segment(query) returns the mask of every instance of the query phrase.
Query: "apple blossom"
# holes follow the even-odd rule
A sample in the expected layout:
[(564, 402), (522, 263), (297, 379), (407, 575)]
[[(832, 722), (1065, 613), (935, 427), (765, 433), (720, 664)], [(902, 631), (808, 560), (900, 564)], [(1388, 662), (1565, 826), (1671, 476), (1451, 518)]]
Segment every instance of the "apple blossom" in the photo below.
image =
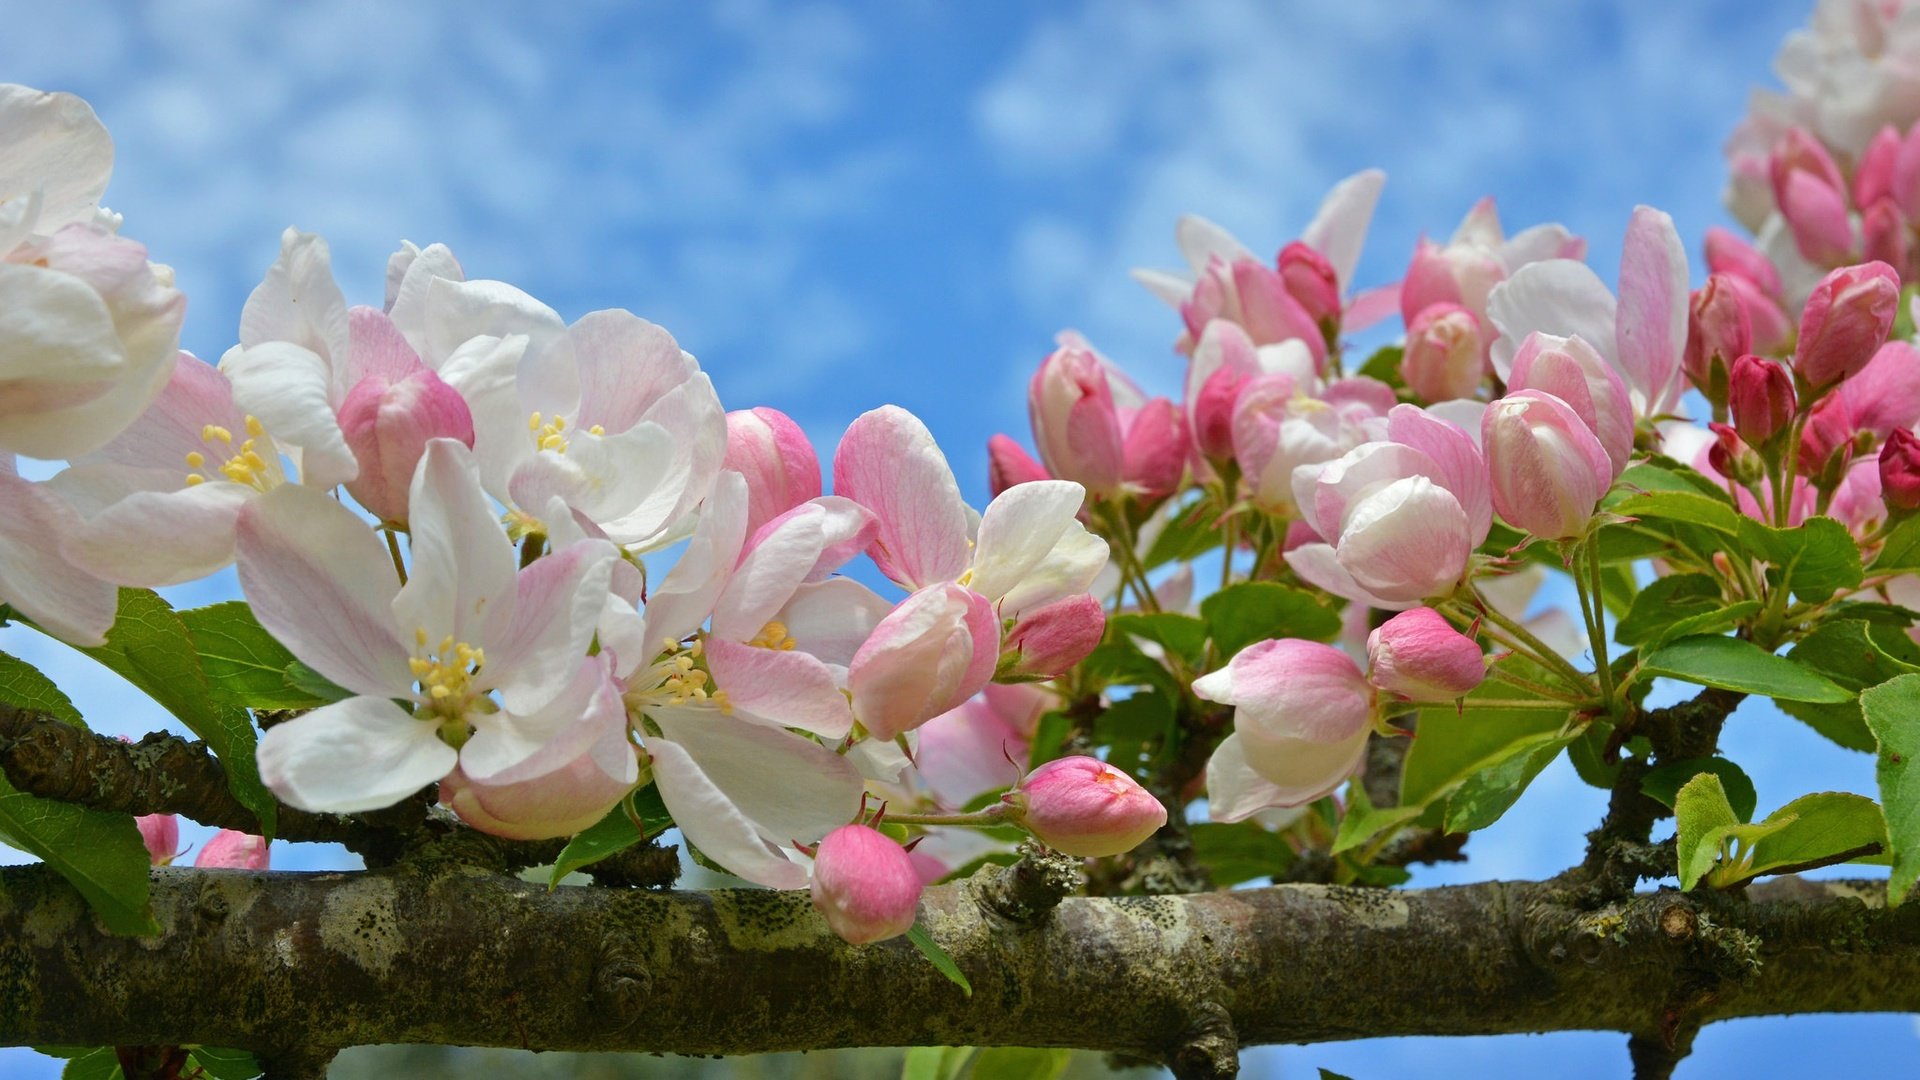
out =
[(1297, 806), (1330, 793), (1359, 767), (1371, 729), (1373, 689), (1350, 657), (1329, 645), (1292, 639), (1261, 641), (1238, 652), (1227, 666), (1193, 681), (1194, 694), (1205, 700), (1233, 706), (1235, 730), (1215, 751), (1206, 771), (1211, 819), (1222, 822), (1238, 821), (1270, 806)]
[(1369, 679), (1376, 687), (1414, 701), (1443, 701), (1459, 698), (1477, 687), (1485, 677), (1485, 661), (1479, 645), (1453, 628), (1438, 612), (1424, 606), (1397, 614), (1370, 633), (1367, 639)]
[(1421, 240), (1400, 287), (1400, 311), (1409, 331), (1422, 312), (1436, 303), (1457, 304), (1473, 314), (1482, 329), (1483, 341), (1491, 341), (1491, 328), (1486, 324), (1488, 299), (1492, 288), (1522, 266), (1545, 259), (1582, 259), (1587, 244), (1557, 223), (1533, 226), (1509, 238), (1504, 233), (1493, 198), (1485, 197), (1470, 208), (1446, 245)]
[(14, 455), (0, 451), (0, 599), (56, 637), (80, 646), (99, 646), (115, 620), (118, 593), (114, 585), (74, 565), (62, 552), (62, 543), (81, 529), (81, 517), (45, 483), (35, 483), (19, 476)]
[(1479, 320), (1472, 311), (1458, 304), (1438, 302), (1425, 307), (1409, 324), (1406, 344), (1400, 370), (1402, 378), (1418, 398), (1428, 402), (1472, 397), (1485, 377), (1485, 344)]
[(181, 853), (179, 828), (177, 816), (172, 814), (150, 814), (135, 817), (135, 823), (153, 865), (158, 866), (168, 865)]
[(1167, 822), (1167, 808), (1132, 777), (1106, 763), (1088, 756), (1068, 756), (1048, 761), (1026, 775), (1002, 800), (1013, 809), (1011, 817), (1047, 846), (1067, 855), (1094, 857), (1117, 855), (1134, 849)]
[(811, 901), (837, 935), (855, 945), (885, 940), (906, 933), (913, 925), (923, 886), (908, 856), (898, 843), (865, 824), (848, 824), (828, 833), (818, 844), (810, 886)]
[(988, 447), (989, 467), (989, 491), (994, 496), (1017, 484), (1054, 478), (1046, 469), (1009, 436), (997, 433), (989, 439)]
[(1814, 290), (1803, 311), (1792, 363), (1796, 373), (1808, 386), (1820, 391), (1862, 371), (1885, 342), (1896, 313), (1900, 291), (1900, 276), (1885, 263), (1871, 262), (1837, 269), (1828, 274)]
[(1568, 539), (1583, 535), (1614, 474), (1605, 449), (1579, 415), (1561, 399), (1543, 391), (1523, 389), (1492, 403), (1484, 414), (1482, 440), (1487, 455), (1494, 507), (1510, 525), (1544, 539)]

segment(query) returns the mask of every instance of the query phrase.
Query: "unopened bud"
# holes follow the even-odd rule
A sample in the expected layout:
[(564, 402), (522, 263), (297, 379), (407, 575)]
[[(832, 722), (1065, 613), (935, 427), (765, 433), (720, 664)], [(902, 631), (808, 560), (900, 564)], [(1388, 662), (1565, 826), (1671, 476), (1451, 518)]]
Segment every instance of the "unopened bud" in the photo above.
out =
[(1009, 436), (997, 433), (990, 438), (988, 446), (989, 466), (989, 485), (991, 494), (996, 497), (1007, 489), (1022, 483), (1052, 479), (1046, 469)]
[(1750, 446), (1763, 447), (1788, 428), (1797, 407), (1797, 400), (1790, 375), (1784, 366), (1748, 353), (1734, 361), (1729, 380), (1729, 402), (1735, 429)]
[(1027, 775), (1004, 799), (1014, 808), (1013, 817), (1043, 843), (1064, 854), (1085, 857), (1118, 855), (1134, 848), (1166, 823), (1167, 809), (1129, 775), (1092, 757), (1074, 756), (1051, 760)]
[(1829, 388), (1863, 369), (1887, 338), (1897, 312), (1900, 289), (1899, 275), (1888, 265), (1878, 261), (1840, 268), (1828, 274), (1816, 287), (1804, 308), (1793, 362), (1795, 370), (1808, 386), (1819, 389)]
[(854, 945), (875, 942), (903, 935), (913, 926), (923, 885), (907, 852), (896, 842), (867, 825), (851, 824), (836, 829), (821, 840), (816, 850), (810, 890), (812, 902), (836, 934)]
[(1883, 497), (1889, 509), (1909, 512), (1920, 508), (1920, 439), (1910, 430), (1902, 428), (1891, 432), (1880, 451), (1878, 465)]
[(1022, 614), (1007, 636), (999, 662), (997, 678), (1050, 678), (1064, 674), (1085, 658), (1099, 644), (1105, 629), (1105, 611), (1100, 601), (1090, 594), (1082, 593), (1057, 600)]
[(270, 864), (269, 843), (264, 837), (223, 828), (201, 848), (194, 865), (201, 868), (230, 868), (252, 870), (267, 870)]
[(135, 817), (135, 824), (149, 853), (151, 863), (156, 866), (169, 865), (180, 852), (178, 820), (174, 814), (152, 814)]
[(1423, 607), (1401, 612), (1370, 633), (1367, 643), (1371, 669), (1369, 679), (1375, 686), (1413, 701), (1446, 701), (1458, 698), (1478, 687), (1486, 675), (1482, 650), (1474, 640), (1456, 631), (1435, 609)]
[(1751, 351), (1753, 334), (1747, 309), (1731, 279), (1723, 275), (1713, 273), (1702, 287), (1692, 293), (1689, 308), (1689, 323), (1683, 365), (1689, 379), (1717, 407), (1726, 405), (1729, 371), (1736, 358)]

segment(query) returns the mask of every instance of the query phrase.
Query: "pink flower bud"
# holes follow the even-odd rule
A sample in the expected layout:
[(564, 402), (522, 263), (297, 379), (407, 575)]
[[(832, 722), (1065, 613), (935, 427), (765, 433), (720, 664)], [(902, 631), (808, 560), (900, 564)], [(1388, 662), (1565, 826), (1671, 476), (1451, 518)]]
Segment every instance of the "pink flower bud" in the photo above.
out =
[(1612, 466), (1605, 449), (1576, 412), (1561, 399), (1543, 391), (1523, 390), (1491, 403), (1483, 416), (1482, 443), (1488, 460), (1494, 508), (1511, 525), (1543, 539), (1565, 539), (1582, 535), (1612, 480)]
[(1114, 498), (1120, 494), (1124, 471), (1124, 431), (1116, 409), (1106, 365), (1089, 349), (1067, 346), (1048, 356), (1032, 379), (1029, 392), (1030, 419), (1041, 460), (1053, 477), (1078, 481), (1096, 498)]
[(1028, 482), (1053, 479), (1047, 470), (1010, 437), (1003, 434), (996, 434), (990, 438), (988, 445), (990, 494), (996, 496), (1011, 487)]
[(1713, 470), (1744, 485), (1756, 482), (1763, 474), (1765, 464), (1732, 426), (1710, 421), (1707, 426), (1715, 437), (1706, 450), (1708, 462)]
[(1044, 844), (1064, 854), (1082, 857), (1114, 856), (1132, 850), (1167, 822), (1167, 809), (1129, 775), (1092, 757), (1072, 756), (1051, 760), (1028, 774), (1004, 799), (1015, 808), (1014, 817)]
[(1883, 199), (1868, 206), (1863, 215), (1864, 257), (1904, 270), (1909, 265), (1910, 239), (1910, 227), (1891, 199)]
[(1289, 290), (1279, 271), (1250, 258), (1241, 258), (1232, 265), (1232, 277), (1240, 308), (1240, 322), (1256, 345), (1272, 344), (1292, 339), (1300, 340), (1308, 346), (1317, 366), (1323, 363), (1326, 347), (1324, 335), (1312, 315)]
[(1474, 640), (1458, 632), (1435, 609), (1423, 607), (1397, 614), (1377, 628), (1366, 638), (1372, 683), (1380, 688), (1413, 701), (1445, 701), (1459, 698), (1477, 687), (1485, 677), (1483, 653)]
[(202, 847), (193, 864), (198, 868), (230, 868), (260, 871), (268, 869), (270, 862), (269, 843), (264, 837), (228, 829), (222, 829)]
[(1776, 149), (1771, 162), (1770, 177), (1777, 206), (1792, 232), (1801, 255), (1818, 266), (1834, 266), (1849, 260), (1854, 248), (1846, 186), (1838, 168), (1826, 149), (1804, 129), (1793, 128)]
[(722, 468), (741, 473), (747, 481), (748, 501), (747, 535), (752, 536), (762, 525), (783, 513), (822, 494), (822, 476), (815, 450), (799, 425), (781, 411), (765, 407), (729, 412), (726, 416), (727, 442)]
[(1626, 469), (1633, 447), (1634, 415), (1627, 387), (1619, 372), (1587, 342), (1577, 336), (1562, 338), (1537, 332), (1530, 334), (1515, 355), (1508, 379), (1509, 390), (1540, 390), (1564, 401), (1598, 438), (1611, 463), (1610, 481)]
[(1164, 497), (1178, 488), (1184, 476), (1188, 447), (1187, 434), (1182, 413), (1168, 398), (1158, 397), (1150, 400), (1126, 418), (1126, 432), (1123, 442), (1123, 483), (1128, 492), (1149, 499)]
[(1339, 283), (1334, 268), (1321, 252), (1299, 240), (1286, 245), (1277, 257), (1278, 270), (1287, 290), (1315, 323), (1322, 327), (1339, 325), (1342, 314)]
[(135, 822), (153, 865), (160, 866), (169, 865), (180, 852), (179, 830), (177, 818), (174, 814), (152, 814), (135, 817)]
[(429, 368), (419, 366), (395, 382), (380, 374), (367, 375), (348, 392), (337, 416), (347, 444), (360, 465), (357, 477), (346, 484), (348, 490), (361, 505), (385, 522), (404, 524), (408, 516), (408, 496), (416, 467), (431, 438), (452, 438), (471, 448), (474, 443), (472, 417), (464, 397)]
[[(1242, 327), (1225, 320), (1214, 320), (1205, 326), (1193, 350), (1187, 375), (1186, 408), (1191, 439), (1203, 457), (1216, 462), (1232, 455), (1232, 417), (1243, 388), (1262, 371), (1257, 349)], [(1293, 381), (1286, 383), (1291, 393)]]
[(1479, 319), (1469, 310), (1457, 304), (1436, 303), (1422, 310), (1409, 327), (1401, 368), (1402, 379), (1417, 397), (1428, 403), (1474, 397), (1485, 376), (1485, 344)]
[(1739, 235), (1723, 227), (1715, 226), (1707, 228), (1705, 239), (1706, 257), (1710, 273), (1727, 275), (1748, 281), (1764, 296), (1778, 302), (1783, 297), (1783, 286), (1778, 270), (1766, 256)]
[(1870, 262), (1833, 270), (1814, 289), (1800, 319), (1800, 335), (1792, 362), (1801, 379), (1815, 389), (1828, 387), (1862, 370), (1885, 341), (1896, 315), (1901, 284), (1897, 273), (1883, 262)]
[(1690, 297), (1688, 334), (1682, 366), (1693, 385), (1712, 400), (1726, 392), (1728, 373), (1735, 359), (1753, 350), (1750, 314), (1728, 275), (1714, 274)]
[(1764, 294), (1759, 286), (1747, 278), (1729, 275), (1727, 279), (1733, 293), (1739, 300), (1746, 314), (1751, 330), (1751, 349), (1756, 352), (1771, 355), (1781, 353), (1790, 342), (1795, 332), (1795, 327), (1789, 315), (1779, 301)]
[(867, 944), (903, 935), (912, 928), (923, 886), (907, 852), (899, 844), (867, 825), (853, 824), (834, 829), (821, 840), (815, 852), (810, 892), (813, 904), (836, 934), (851, 944)]
[[(1254, 774), (1280, 789), (1265, 800), (1267, 805), (1298, 805), (1328, 793), (1356, 769), (1369, 731), (1374, 689), (1347, 654), (1329, 645), (1295, 639), (1267, 640), (1244, 648), (1224, 667), (1193, 681), (1192, 690), (1201, 699), (1234, 706), (1235, 732), (1215, 755), (1232, 750)], [(1210, 796), (1215, 794), (1209, 773)]]
[(1003, 648), (999, 669), (1002, 675), (1021, 677), (1055, 677), (1064, 674), (1081, 661), (1099, 644), (1105, 628), (1105, 608), (1095, 596), (1083, 593), (1057, 600), (1022, 614), (1009, 633)]
[(991, 604), (983, 597), (957, 584), (933, 584), (910, 595), (879, 623), (850, 660), (847, 683), (856, 717), (877, 738), (889, 740), (960, 704), (983, 687), (993, 676), (999, 655), (1000, 628)]
[(1855, 428), (1844, 398), (1838, 394), (1822, 400), (1814, 407), (1802, 429), (1800, 450), (1797, 461), (1797, 472), (1808, 477), (1817, 477), (1842, 455), (1850, 459)]
[(1729, 379), (1729, 402), (1735, 429), (1746, 442), (1755, 447), (1764, 446), (1789, 425), (1797, 409), (1797, 399), (1789, 372), (1780, 364), (1749, 354), (1735, 359)]
[(1888, 508), (1904, 511), (1920, 510), (1920, 439), (1911, 431), (1903, 428), (1894, 430), (1888, 437), (1879, 454), (1878, 467), (1883, 497)]
[(1893, 198), (1895, 173), (1902, 140), (1897, 130), (1890, 125), (1882, 127), (1862, 153), (1856, 169), (1852, 188), (1854, 206), (1869, 207), (1882, 200)]

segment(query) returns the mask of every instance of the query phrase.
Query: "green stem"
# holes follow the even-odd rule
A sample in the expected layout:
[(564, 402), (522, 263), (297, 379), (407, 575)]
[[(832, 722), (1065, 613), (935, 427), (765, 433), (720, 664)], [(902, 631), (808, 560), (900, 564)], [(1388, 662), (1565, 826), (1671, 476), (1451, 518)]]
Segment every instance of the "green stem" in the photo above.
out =
[(1542, 684), (1497, 667), (1488, 669), (1489, 677), (1526, 691), (1554, 700), (1576, 705), (1584, 704), (1587, 700), (1576, 694)]
[(1571, 686), (1586, 693), (1595, 691), (1592, 680), (1540, 640), (1520, 623), (1500, 612), (1475, 590), (1471, 593), (1483, 618), (1508, 636), (1492, 635), (1568, 681)]
[(1583, 607), (1590, 607), (1589, 626), (1590, 640), (1600, 687), (1601, 703), (1609, 712), (1613, 711), (1615, 696), (1605, 628), (1602, 571), (1599, 548), (1599, 535), (1597, 531), (1583, 544), (1587, 567), (1587, 580), (1579, 590), (1583, 597)]
[(887, 812), (885, 821), (902, 825), (931, 826), (990, 827), (1005, 823), (1012, 812), (1012, 807), (1005, 803), (996, 803), (979, 811), (968, 813), (940, 814), (922, 814)]
[(404, 586), (408, 578), (398, 541), (396, 532), (391, 528), (382, 528), (386, 541), (399, 582)]

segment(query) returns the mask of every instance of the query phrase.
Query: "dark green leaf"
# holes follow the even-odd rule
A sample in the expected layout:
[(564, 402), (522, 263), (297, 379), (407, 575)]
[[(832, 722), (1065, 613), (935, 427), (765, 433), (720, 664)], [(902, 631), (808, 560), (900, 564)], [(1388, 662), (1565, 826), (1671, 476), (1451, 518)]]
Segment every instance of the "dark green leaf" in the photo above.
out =
[(65, 693), (39, 670), (24, 661), (0, 651), (0, 699), (19, 708), (46, 714), (72, 726), (86, 728), (84, 721)]
[[(1920, 667), (1895, 658), (1879, 645), (1870, 623), (1854, 619), (1824, 621), (1794, 647), (1789, 655), (1794, 661), (1851, 691), (1861, 691), (1907, 673), (1920, 671)], [(1806, 723), (1842, 747), (1872, 753), (1876, 744), (1862, 717), (1858, 701), (1829, 704), (1781, 702), (1782, 710)], [(1902, 650), (1911, 645), (1902, 629), (1895, 637)]]
[(1519, 751), (1539, 748), (1541, 736), (1557, 736), (1568, 723), (1570, 714), (1566, 709), (1514, 710), (1475, 710), (1469, 697), (1464, 714), (1449, 705), (1421, 709), (1417, 735), (1404, 758), (1400, 801), (1403, 806), (1425, 805), (1446, 794), (1473, 774), (1503, 760)]
[(194, 1064), (203, 1069), (207, 1075), (219, 1080), (251, 1080), (262, 1075), (263, 1070), (250, 1051), (202, 1046), (192, 1048), (192, 1060), (187, 1071), (190, 1076)]
[(287, 667), (284, 673), (284, 679), (291, 693), (328, 703), (340, 701), (355, 696), (354, 692), (338, 686), (309, 666), (296, 660)]
[(1339, 633), (1341, 622), (1339, 613), (1312, 593), (1271, 582), (1245, 582), (1217, 591), (1201, 602), (1201, 614), (1222, 660), (1229, 659), (1250, 644), (1267, 639), (1296, 638), (1327, 642)]
[(260, 625), (245, 601), (232, 601), (179, 612), (197, 650), (213, 697), (223, 704), (251, 709), (310, 709), (336, 699), (320, 697), (297, 689), (288, 682), (287, 669), (296, 662), (293, 656)]
[(1166, 746), (1175, 726), (1175, 710), (1171, 701), (1159, 691), (1144, 691), (1111, 703), (1093, 720), (1093, 736), (1096, 743), (1110, 748), (1110, 762), (1117, 767), (1137, 772)]
[(231, 792), (256, 815), (265, 835), (271, 836), (276, 820), (276, 803), (259, 779), (255, 758), (256, 736), (247, 710), (215, 700), (186, 624), (164, 599), (147, 589), (121, 589), (118, 615), (104, 646), (80, 650), (124, 678), (159, 703), (208, 744), (223, 765)]
[(124, 1076), (115, 1050), (112, 1046), (92, 1049), (70, 1059), (61, 1074), (62, 1080), (120, 1080)]
[(1675, 621), (1722, 608), (1725, 603), (1719, 583), (1710, 575), (1689, 573), (1669, 575), (1655, 580), (1643, 588), (1634, 599), (1627, 615), (1620, 620), (1615, 629), (1615, 639), (1623, 645), (1638, 645), (1650, 642)]
[(1641, 674), (1674, 678), (1682, 681), (1790, 701), (1837, 703), (1852, 700), (1853, 693), (1787, 658), (1769, 654), (1745, 639), (1700, 634), (1670, 642), (1642, 660)]
[(1067, 739), (1073, 728), (1073, 720), (1062, 711), (1054, 710), (1043, 714), (1037, 723), (1030, 751), (1029, 769), (1035, 768), (1044, 763), (1065, 755)]
[(1673, 809), (1680, 788), (1700, 772), (1711, 772), (1720, 779), (1723, 792), (1736, 818), (1742, 822), (1750, 821), (1757, 805), (1757, 795), (1751, 780), (1734, 762), (1722, 757), (1706, 757), (1667, 762), (1653, 768), (1642, 779), (1641, 792)]
[(1277, 834), (1252, 821), (1228, 824), (1208, 822), (1191, 826), (1191, 838), (1196, 862), (1207, 868), (1215, 886), (1222, 888), (1283, 873), (1295, 860), (1295, 850)]
[(967, 998), (973, 995), (970, 983), (958, 966), (921, 924), (917, 923), (907, 931), (907, 939), (947, 978), (961, 989)]
[(1533, 780), (1574, 738), (1573, 734), (1541, 735), (1514, 743), (1503, 757), (1467, 775), (1448, 799), (1444, 821), (1445, 831), (1459, 833), (1471, 832), (1492, 825), (1516, 802)]
[(1352, 1080), (1352, 1078), (1325, 1068), (1320, 1066), (1319, 1071), (1319, 1080)]
[[(618, 804), (600, 821), (575, 835), (563, 849), (556, 859), (550, 879), (550, 888), (556, 887), (569, 873), (582, 869), (641, 842), (647, 837), (657, 835), (673, 823), (654, 785), (648, 784)], [(644, 835), (633, 819), (637, 814), (645, 828)]]
[(1163, 663), (1147, 656), (1131, 641), (1110, 641), (1095, 648), (1081, 664), (1081, 673), (1091, 684), (1090, 690), (1111, 686), (1143, 686), (1157, 689), (1170, 698), (1177, 698), (1182, 692), (1182, 687)]
[(1895, 526), (1883, 541), (1881, 549), (1869, 570), (1876, 576), (1890, 575), (1920, 571), (1920, 514), (1908, 517)]
[(1170, 562), (1187, 562), (1223, 544), (1223, 531), (1217, 522), (1221, 510), (1217, 505), (1203, 498), (1185, 507), (1172, 511), (1172, 518), (1154, 539), (1142, 561), (1144, 569), (1151, 570)]
[(1057, 1080), (1071, 1063), (1071, 1052), (1062, 1048), (988, 1047), (982, 1050), (974, 1061), (970, 1075), (977, 1080)]
[(1747, 517), (1740, 517), (1740, 537), (1751, 553), (1772, 565), (1767, 577), (1777, 585), (1784, 584), (1795, 598), (1808, 603), (1821, 603), (1831, 598), (1837, 590), (1858, 588), (1864, 577), (1857, 543), (1844, 525), (1829, 517), (1813, 517), (1789, 529), (1776, 529)]
[(1864, 692), (1860, 697), (1864, 718), (1878, 742), (1876, 776), (1893, 856), (1893, 867), (1889, 883), (1889, 902), (1899, 904), (1920, 877), (1920, 720), (1920, 674), (1907, 674)]
[(1203, 656), (1207, 634), (1206, 624), (1194, 615), (1170, 613), (1123, 614), (1110, 617), (1107, 624), (1109, 634), (1114, 638), (1135, 637), (1153, 642), (1190, 664), (1196, 663)]
[(40, 858), (73, 884), (112, 932), (149, 936), (160, 932), (150, 910), (150, 858), (132, 817), (20, 793), (0, 774), (0, 840)]

